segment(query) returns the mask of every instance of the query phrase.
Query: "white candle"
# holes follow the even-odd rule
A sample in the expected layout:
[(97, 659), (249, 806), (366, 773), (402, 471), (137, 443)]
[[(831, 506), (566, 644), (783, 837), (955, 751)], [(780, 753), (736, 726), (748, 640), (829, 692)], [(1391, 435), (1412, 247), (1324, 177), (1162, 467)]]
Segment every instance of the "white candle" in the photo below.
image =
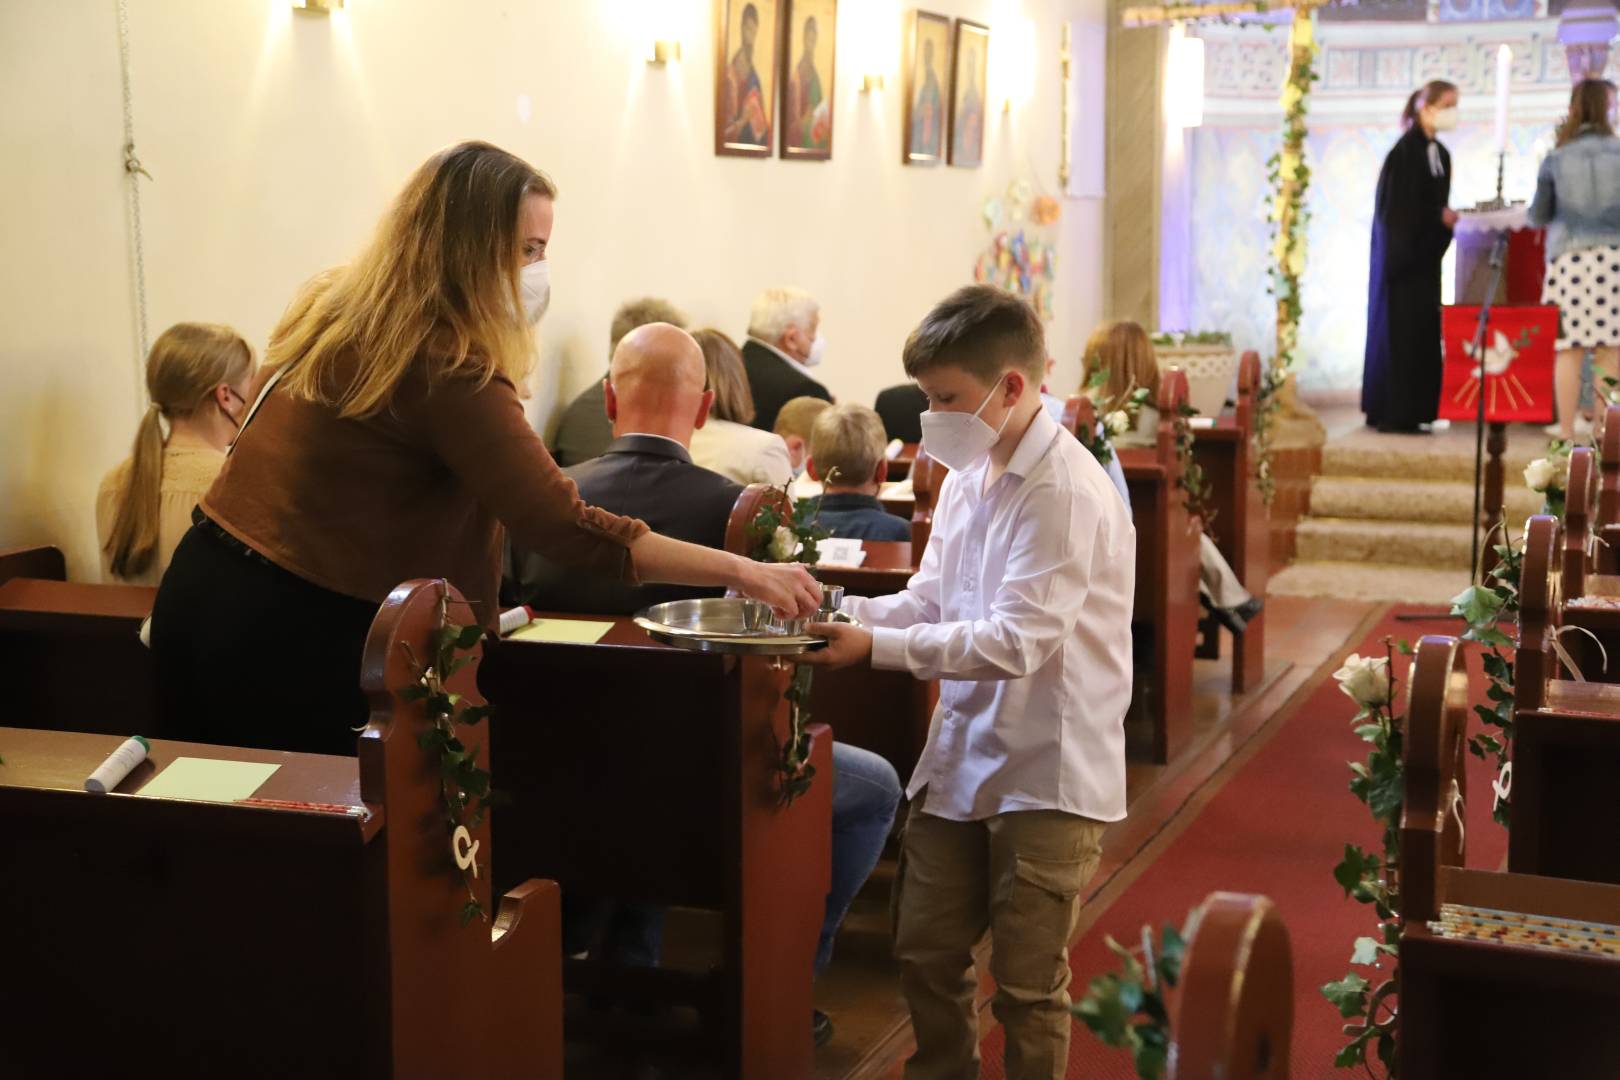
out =
[(1504, 44), (1498, 48), (1496, 70), (1495, 127), (1495, 137), (1499, 152), (1506, 152), (1508, 144), (1507, 119), (1508, 102), (1511, 78), (1512, 51), (1508, 45)]

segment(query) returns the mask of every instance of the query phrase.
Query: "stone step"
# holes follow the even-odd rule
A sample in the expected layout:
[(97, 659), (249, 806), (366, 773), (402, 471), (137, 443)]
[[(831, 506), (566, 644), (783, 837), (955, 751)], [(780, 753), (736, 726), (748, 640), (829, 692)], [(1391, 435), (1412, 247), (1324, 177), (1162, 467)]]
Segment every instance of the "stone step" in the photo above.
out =
[[(1322, 476), (1373, 478), (1386, 477), (1457, 482), (1473, 485), (1474, 461), (1471, 445), (1465, 453), (1451, 452), (1455, 443), (1448, 443), (1444, 452), (1422, 453), (1418, 446), (1408, 450), (1387, 448), (1383, 446), (1329, 445), (1324, 449)], [(1512, 445), (1503, 458), (1505, 479), (1508, 486), (1521, 485), (1524, 467), (1543, 453), (1542, 448)]]
[[(1268, 596), (1330, 597), (1352, 600), (1430, 605), (1439, 610), (1449, 610), (1450, 600), (1469, 585), (1468, 569), (1429, 569), (1404, 565), (1354, 563), (1335, 561), (1303, 561), (1292, 564), (1271, 577), (1268, 583)], [(1424, 633), (1459, 633), (1461, 624), (1445, 629), (1429, 624), (1414, 624), (1409, 636), (1414, 640)]]
[[(1472, 519), (1474, 491), (1471, 481), (1465, 484), (1438, 480), (1402, 479), (1377, 479), (1343, 476), (1319, 476), (1313, 479), (1309, 506), (1311, 518), (1329, 518), (1466, 524)], [(1505, 476), (1505, 516), (1516, 532), (1527, 517), (1541, 511), (1543, 497), (1523, 486), (1522, 476)]]
[(1385, 564), (1443, 569), (1460, 569), (1466, 574), (1470, 567), (1472, 533), (1468, 523), (1392, 521), (1313, 517), (1300, 522), (1296, 530), (1296, 559), (1302, 561)]

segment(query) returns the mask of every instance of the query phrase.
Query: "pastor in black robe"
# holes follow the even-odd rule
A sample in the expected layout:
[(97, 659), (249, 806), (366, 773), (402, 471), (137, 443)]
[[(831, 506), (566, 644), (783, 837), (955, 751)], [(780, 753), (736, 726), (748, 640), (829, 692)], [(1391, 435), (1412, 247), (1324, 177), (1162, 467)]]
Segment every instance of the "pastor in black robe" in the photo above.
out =
[(1361, 404), (1369, 425), (1385, 430), (1412, 430), (1436, 419), (1442, 379), (1441, 263), (1453, 235), (1441, 216), (1448, 205), (1451, 179), (1451, 157), (1445, 147), (1427, 135), (1419, 124), (1413, 124), (1387, 155), (1379, 178), (1372, 232), (1366, 342)]

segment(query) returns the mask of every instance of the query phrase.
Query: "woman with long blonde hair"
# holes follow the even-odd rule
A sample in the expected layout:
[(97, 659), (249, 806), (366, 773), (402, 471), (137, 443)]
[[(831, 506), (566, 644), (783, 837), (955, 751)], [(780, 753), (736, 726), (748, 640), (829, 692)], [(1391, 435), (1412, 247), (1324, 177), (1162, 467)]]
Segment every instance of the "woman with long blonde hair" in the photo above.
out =
[(150, 403), (138, 427), (131, 455), (105, 476), (97, 494), (96, 515), (104, 579), (126, 583), (152, 585), (160, 580), (179, 541), (191, 525), (191, 513), (224, 465), (225, 453), (247, 408), (246, 394), (253, 370), (253, 350), (230, 326), (180, 322), (160, 335), (147, 357), (146, 380)]
[[(585, 505), (525, 419), (518, 391), (532, 363), (531, 329), (550, 300), (547, 256), (557, 191), (548, 178), (522, 160), (487, 143), (465, 142), (433, 155), (409, 179), (366, 249), (351, 263), (321, 276), (297, 298), (272, 335), (267, 359), (275, 372), (246, 418), (228, 461), (175, 554), (153, 608), (152, 637), (162, 717), (172, 736), (282, 749), (351, 754), (368, 709), (358, 681), (365, 638), (378, 606), (398, 583), (415, 578), (446, 578), (463, 593), (486, 628), (497, 625), (503, 526), (516, 543), (580, 571), (649, 582), (731, 587), (800, 617), (819, 605), (820, 589), (801, 565), (769, 565), (658, 536), (642, 523)], [(244, 680), (242, 657), (260, 658), (261, 676)]]
[(1548, 431), (1566, 440), (1591, 433), (1591, 424), (1577, 415), (1581, 393), (1581, 367), (1587, 349), (1593, 350), (1598, 401), (1604, 399), (1603, 379), (1620, 379), (1620, 141), (1614, 131), (1615, 85), (1607, 80), (1584, 79), (1573, 88), (1568, 114), (1557, 131), (1557, 146), (1542, 162), (1528, 218), (1533, 224), (1546, 226), (1546, 270), (1542, 300), (1559, 308), (1560, 316), (1554, 386), (1558, 423)]

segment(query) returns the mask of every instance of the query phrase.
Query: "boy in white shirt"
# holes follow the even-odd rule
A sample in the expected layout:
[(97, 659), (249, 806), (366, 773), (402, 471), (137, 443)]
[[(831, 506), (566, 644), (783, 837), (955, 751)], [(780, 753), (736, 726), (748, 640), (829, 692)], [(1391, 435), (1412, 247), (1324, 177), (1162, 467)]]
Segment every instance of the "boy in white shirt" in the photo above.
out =
[(1095, 458), (1045, 413), (1039, 392), (1047, 358), (1041, 321), (1024, 300), (988, 285), (959, 289), (931, 311), (905, 343), (904, 369), (929, 396), (922, 422), (926, 450), (951, 470), (941, 490), (930, 542), (906, 590), (892, 597), (847, 599), (843, 608), (863, 625), (817, 624), (830, 646), (804, 660), (835, 667), (862, 662), (941, 681), (940, 702), (907, 793), (911, 800), (895, 891), (896, 953), (919, 1047), (904, 1072), (908, 1080), (978, 1076), (972, 949), (987, 928), (992, 936), (993, 1012), (1006, 1030), (1006, 1073), (1015, 1080), (1064, 1077), (1070, 1030), (1067, 952), (1083, 889), (1098, 867), (1103, 826), (1126, 815), (1123, 719), (1130, 700), (1135, 538), (1127, 511)]

